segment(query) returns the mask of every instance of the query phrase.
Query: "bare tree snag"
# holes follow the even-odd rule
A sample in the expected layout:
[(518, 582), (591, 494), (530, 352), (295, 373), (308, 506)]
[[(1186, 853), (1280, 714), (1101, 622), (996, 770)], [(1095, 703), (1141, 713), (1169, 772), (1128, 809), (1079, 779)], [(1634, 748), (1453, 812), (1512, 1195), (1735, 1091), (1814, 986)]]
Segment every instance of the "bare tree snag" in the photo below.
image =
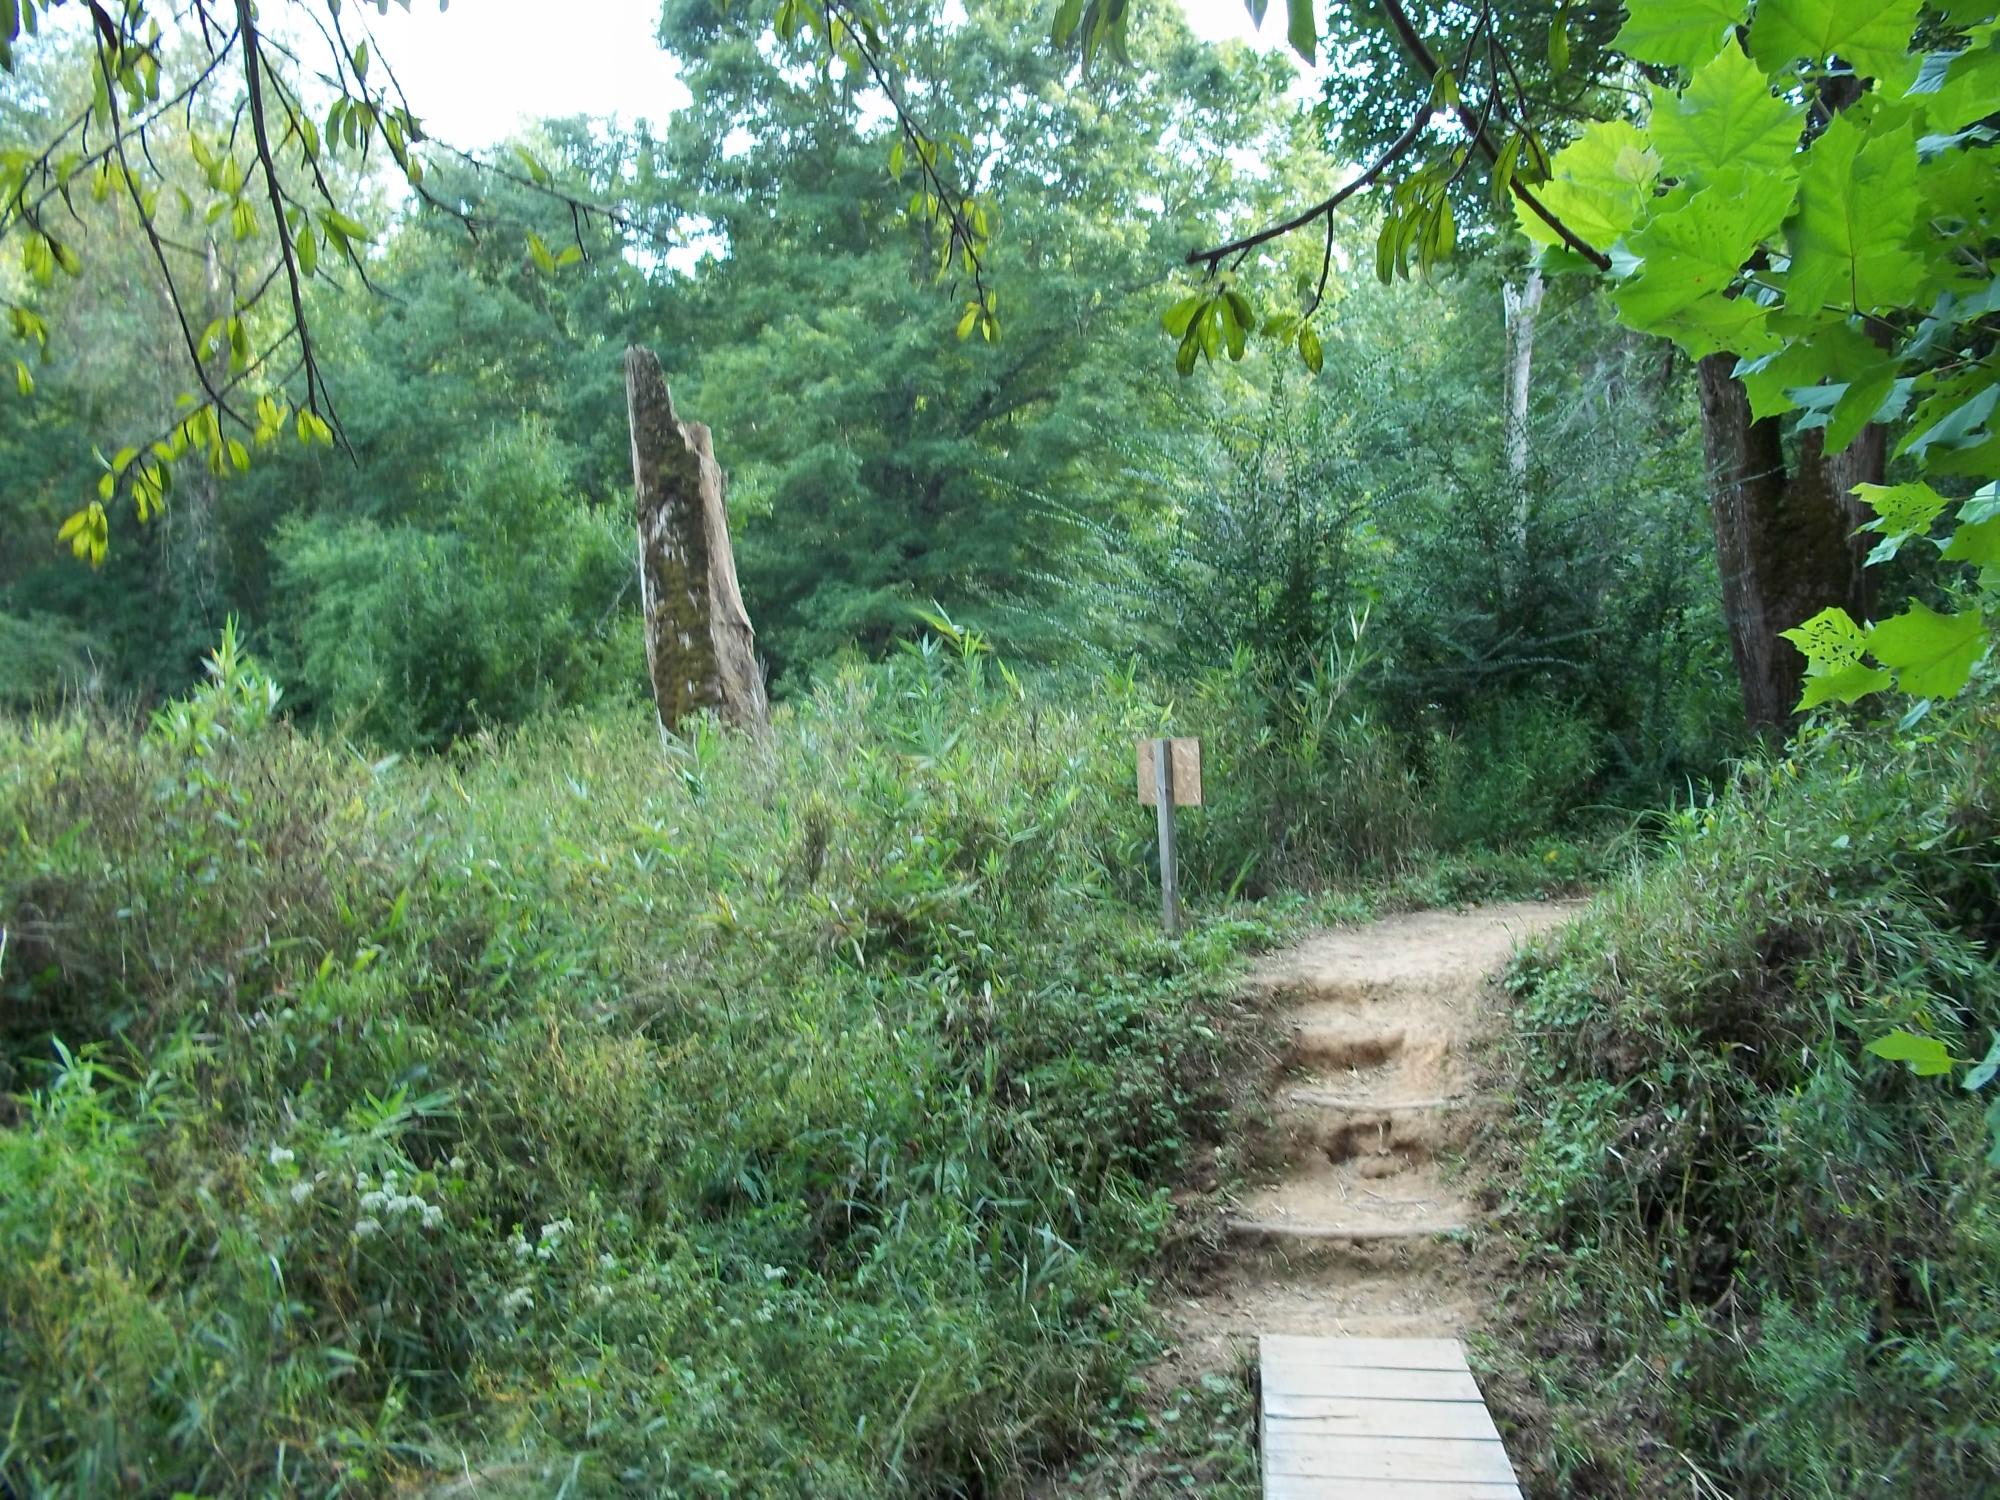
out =
[(1529, 463), (1531, 373), (1536, 319), (1544, 297), (1545, 283), (1539, 267), (1531, 267), (1519, 287), (1504, 282), (1502, 288), (1506, 350), (1506, 382), (1504, 405), (1504, 439), (1508, 474), (1518, 493), (1525, 490)]
[(768, 703), (754, 648), (754, 633), (740, 594), (726, 520), (723, 474), (714, 460), (710, 430), (705, 425), (678, 419), (660, 362), (651, 351), (634, 346), (626, 351), (625, 372), (634, 469), (642, 612), (651, 685), (663, 729), (675, 730), (689, 717), (712, 710), (728, 727), (762, 733), (769, 725)]
[(1750, 726), (1763, 732), (1784, 729), (1802, 692), (1804, 657), (1779, 633), (1836, 604), (1865, 619), (1870, 605), (1863, 550), (1853, 534), (1861, 517), (1849, 492), (1856, 483), (1881, 481), (1885, 457), (1884, 434), (1871, 424), (1839, 455), (1825, 455), (1821, 429), (1799, 434), (1796, 458), (1788, 465), (1778, 418), (1753, 419), (1748, 393), (1733, 373), (1736, 355), (1712, 354), (1698, 361), (1699, 396), (1724, 608)]

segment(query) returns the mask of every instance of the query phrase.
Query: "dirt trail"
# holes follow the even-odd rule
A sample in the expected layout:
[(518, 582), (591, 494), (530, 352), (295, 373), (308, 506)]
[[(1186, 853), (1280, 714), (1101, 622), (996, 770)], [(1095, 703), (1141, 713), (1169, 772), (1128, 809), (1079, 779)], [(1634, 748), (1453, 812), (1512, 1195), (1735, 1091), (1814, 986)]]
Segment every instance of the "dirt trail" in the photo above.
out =
[(1468, 1139), (1484, 1104), (1470, 1093), (1467, 1048), (1491, 1027), (1493, 993), (1488, 982), (1519, 939), (1563, 921), (1571, 907), (1529, 903), (1407, 915), (1318, 935), (1263, 962), (1250, 983), (1291, 1036), (1273, 1113), (1286, 1145), (1287, 1168), (1276, 1183), (1247, 1193), (1228, 1219), (1230, 1253), (1206, 1285), (1168, 1310), (1180, 1333), (1179, 1374), (1232, 1364), (1259, 1332), (1369, 1336), (1454, 1336), (1481, 1317), (1483, 1298), (1459, 1231), (1477, 1223), (1479, 1211), (1439, 1162)]

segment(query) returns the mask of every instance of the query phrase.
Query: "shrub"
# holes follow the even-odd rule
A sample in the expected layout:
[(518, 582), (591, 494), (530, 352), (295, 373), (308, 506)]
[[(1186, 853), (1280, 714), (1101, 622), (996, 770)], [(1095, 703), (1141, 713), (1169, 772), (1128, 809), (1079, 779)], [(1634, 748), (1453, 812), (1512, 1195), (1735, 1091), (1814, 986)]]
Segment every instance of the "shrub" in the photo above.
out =
[(1358, 684), (1367, 663), (1364, 620), (1355, 616), (1345, 635), (1295, 679), (1286, 678), (1245, 648), (1227, 668), (1206, 673), (1196, 684), (1186, 721), (1203, 728), (1207, 811), (1188, 833), (1184, 855), (1192, 883), (1261, 895), (1276, 889), (1317, 889), (1399, 874), (1423, 856), (1429, 832), (1427, 812), (1402, 742), (1375, 716)]
[(1590, 721), (1559, 701), (1535, 698), (1495, 697), (1480, 705), (1459, 729), (1433, 731), (1427, 799), (1432, 804), (1435, 833), (1442, 847), (1501, 847), (1558, 830), (1574, 820), (1588, 799), (1599, 764), (1598, 733)]
[(1691, 1461), (1740, 1494), (1945, 1496), (1981, 1492), (2000, 1463), (2000, 1320), (1990, 1291), (2000, 1280), (2000, 1229), (1980, 1100), (1865, 1054), (1864, 1045), (1899, 1026), (1916, 1026), (1977, 1057), (2000, 1020), (1993, 942), (2000, 929), (2000, 807), (1991, 771), (2000, 717), (1990, 702), (1931, 717), (1905, 733), (1813, 728), (1789, 755), (1750, 761), (1727, 793), (1679, 817), (1658, 858), (1605, 891), (1584, 921), (1518, 968), (1521, 1154), (1514, 1210), (1540, 1275), (1529, 1303), (1527, 1365), (1569, 1436), (1550, 1460), (1550, 1493), (1686, 1492)]
[(307, 709), (335, 727), (393, 749), (438, 748), (483, 727), (515, 725), (538, 713), (626, 698), (643, 679), (635, 613), (617, 610), (634, 573), (624, 529), (570, 491), (565, 457), (544, 429), (528, 424), (490, 437), (457, 471), (442, 513), (426, 526), (355, 519), (304, 519), (285, 526), (278, 546), (282, 590), (293, 599), (282, 657)]
[(12, 1493), (391, 1491), (464, 1479), (507, 1492), (872, 1496), (1001, 1489), (1084, 1430), (1145, 1349), (1140, 1280), (1173, 1214), (1168, 1187), (1219, 1135), (1228, 1033), (1219, 977), (1250, 929), (1217, 921), (1167, 944), (1127, 852), (1147, 826), (1130, 793), (1131, 737), (1159, 711), (1122, 690), (1074, 712), (1013, 690), (968, 639), (841, 675), (783, 709), (768, 747), (694, 728), (666, 753), (646, 712), (547, 720), (511, 736), (475, 735), (446, 758), (374, 764), (269, 717), (269, 685), (237, 654), (143, 738), (78, 719), (0, 727), (0, 920), (11, 938), (1, 968), (0, 1406), (10, 1414), (0, 1484)]

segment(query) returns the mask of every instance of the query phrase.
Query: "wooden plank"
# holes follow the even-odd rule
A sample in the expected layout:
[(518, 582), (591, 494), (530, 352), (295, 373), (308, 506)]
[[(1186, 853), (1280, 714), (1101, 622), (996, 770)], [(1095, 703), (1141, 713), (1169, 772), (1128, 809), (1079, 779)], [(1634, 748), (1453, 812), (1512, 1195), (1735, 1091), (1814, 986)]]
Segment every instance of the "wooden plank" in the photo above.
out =
[(1516, 1480), (1501, 1442), (1450, 1439), (1302, 1436), (1266, 1431), (1264, 1466), (1266, 1474), (1332, 1479), (1421, 1480), (1512, 1484)]
[[(1170, 796), (1172, 806), (1203, 806), (1203, 794), (1200, 743), (1198, 737), (1173, 738), (1166, 768), (1170, 773)], [(1140, 803), (1144, 806), (1157, 806), (1159, 761), (1155, 748), (1157, 740), (1143, 737), (1136, 742), (1137, 783)]]
[(1462, 1346), (1453, 1338), (1326, 1338), (1266, 1334), (1260, 1337), (1260, 1357), (1266, 1371), (1339, 1367), (1361, 1367), (1386, 1369), (1463, 1371), (1468, 1369)]
[(1314, 1435), (1470, 1439), (1498, 1442), (1501, 1436), (1482, 1402), (1401, 1401), (1380, 1399), (1350, 1399), (1328, 1404), (1324, 1410), (1293, 1416), (1273, 1407), (1287, 1398), (1281, 1396), (1265, 1401), (1265, 1430), (1267, 1439), (1288, 1439)]
[(1278, 1372), (1283, 1384), (1264, 1390), (1264, 1408), (1270, 1415), (1311, 1416), (1330, 1403), (1337, 1405), (1341, 1398), (1373, 1398), (1410, 1401), (1481, 1402), (1482, 1396), (1470, 1371), (1407, 1370), (1337, 1366), (1318, 1367), (1288, 1366)]
[(1306, 1476), (1265, 1476), (1264, 1500), (1521, 1500), (1521, 1492), (1515, 1484), (1376, 1480), (1329, 1480)]

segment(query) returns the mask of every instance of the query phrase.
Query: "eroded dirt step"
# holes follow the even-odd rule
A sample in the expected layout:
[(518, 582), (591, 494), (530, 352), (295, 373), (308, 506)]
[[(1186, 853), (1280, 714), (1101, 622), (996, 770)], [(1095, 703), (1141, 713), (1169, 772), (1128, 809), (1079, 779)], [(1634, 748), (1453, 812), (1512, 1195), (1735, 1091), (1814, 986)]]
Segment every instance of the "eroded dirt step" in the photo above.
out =
[(1337, 1167), (1350, 1164), (1359, 1176), (1376, 1178), (1396, 1175), (1463, 1147), (1477, 1117), (1468, 1109), (1436, 1104), (1412, 1106), (1351, 1105), (1337, 1108), (1313, 1105), (1288, 1108), (1281, 1117), (1293, 1162), (1308, 1167), (1321, 1160)]
[(1320, 1238), (1366, 1238), (1397, 1233), (1449, 1233), (1466, 1228), (1478, 1219), (1477, 1211), (1443, 1180), (1441, 1171), (1429, 1156), (1412, 1155), (1303, 1162), (1281, 1181), (1246, 1197), (1230, 1220), (1233, 1232)]
[(1204, 1365), (1233, 1359), (1255, 1334), (1276, 1332), (1395, 1337), (1454, 1336), (1478, 1321), (1478, 1297), (1468, 1289), (1468, 1237), (1480, 1214), (1438, 1162), (1462, 1149), (1485, 1106), (1469, 1089), (1464, 1053), (1492, 1025), (1487, 977), (1503, 964), (1516, 939), (1562, 920), (1563, 907), (1527, 904), (1453, 913), (1421, 913), (1315, 937), (1265, 962), (1250, 986), (1272, 1009), (1272, 1027), (1288, 1037), (1286, 1075), (1274, 1089), (1274, 1118), (1287, 1143), (1289, 1166), (1279, 1180), (1245, 1195), (1224, 1222), (1231, 1248), (1207, 1286), (1174, 1309), (1186, 1356)]

